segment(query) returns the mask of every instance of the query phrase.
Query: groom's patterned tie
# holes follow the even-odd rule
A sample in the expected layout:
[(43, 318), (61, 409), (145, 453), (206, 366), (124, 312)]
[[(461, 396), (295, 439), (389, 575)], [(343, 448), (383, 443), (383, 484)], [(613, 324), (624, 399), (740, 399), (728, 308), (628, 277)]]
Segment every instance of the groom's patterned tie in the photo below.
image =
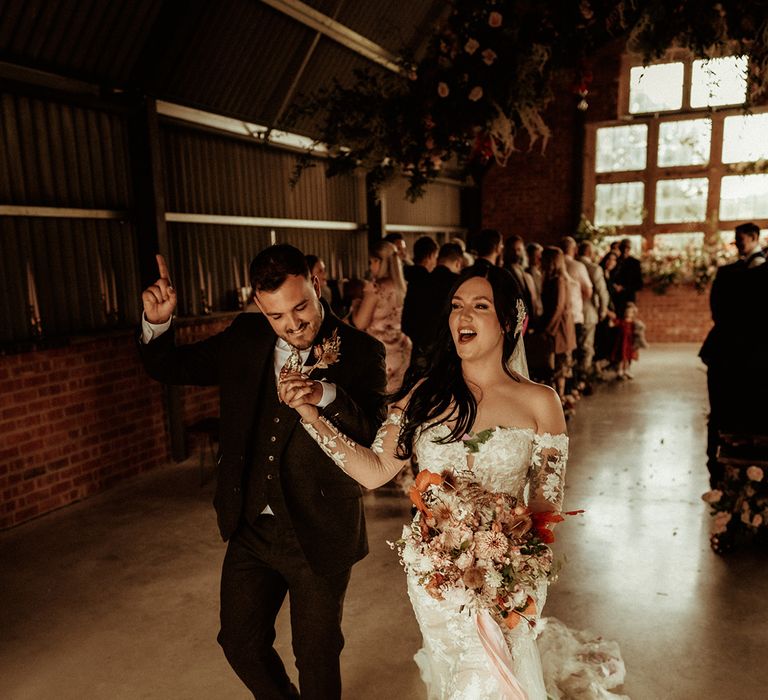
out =
[(291, 345), (291, 353), (281, 369), (281, 374), (285, 374), (291, 372), (300, 372), (303, 365), (299, 349)]

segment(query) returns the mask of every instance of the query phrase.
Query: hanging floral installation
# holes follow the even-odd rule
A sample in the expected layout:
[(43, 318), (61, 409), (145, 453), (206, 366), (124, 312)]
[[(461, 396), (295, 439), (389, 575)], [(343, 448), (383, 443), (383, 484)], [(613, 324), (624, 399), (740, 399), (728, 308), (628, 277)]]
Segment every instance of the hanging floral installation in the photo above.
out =
[[(588, 110), (588, 95), (592, 78), (591, 59), (599, 48), (612, 41), (621, 40), (648, 61), (661, 56), (669, 47), (684, 46), (700, 57), (738, 53), (750, 55), (750, 101), (762, 97), (768, 85), (768, 14), (761, 0), (725, 0), (716, 3), (693, 0), (566, 0), (557, 3), (534, 0), (451, 0), (447, 18), (434, 30), (423, 57), (401, 56), (401, 74), (366, 71), (357, 72), (352, 85), (335, 84), (309, 98), (293, 111), (293, 117), (322, 114), (318, 142), (327, 145), (330, 154), (329, 177), (361, 167), (368, 170), (374, 188), (399, 172), (409, 179), (408, 195), (412, 200), (421, 196), (427, 183), (439, 175), (448, 161), (455, 162), (468, 174), (492, 161), (504, 166), (512, 152), (521, 148), (544, 148), (552, 135), (543, 115), (553, 98), (553, 78), (559, 70), (576, 71), (573, 109)], [(311, 162), (307, 155), (298, 161), (294, 182)]]

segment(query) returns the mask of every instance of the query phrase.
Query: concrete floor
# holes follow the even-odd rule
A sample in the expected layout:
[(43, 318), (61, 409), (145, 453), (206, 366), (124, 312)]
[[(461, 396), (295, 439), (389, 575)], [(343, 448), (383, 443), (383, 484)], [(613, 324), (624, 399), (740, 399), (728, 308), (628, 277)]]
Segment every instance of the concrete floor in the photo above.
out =
[[(570, 428), (573, 443), (567, 481), (567, 508), (586, 508), (586, 515), (560, 526), (556, 548), (566, 562), (558, 582), (551, 589), (546, 611), (576, 627), (588, 627), (620, 642), (629, 672), (624, 690), (633, 700), (717, 698), (721, 700), (768, 697), (765, 653), (768, 648), (768, 583), (764, 553), (748, 548), (722, 559), (709, 551), (706, 509), (698, 497), (707, 487), (704, 463), (705, 376), (692, 345), (667, 345), (643, 351), (634, 381), (602, 387), (597, 395), (580, 402)], [(211, 486), (200, 488), (195, 459), (145, 475), (97, 497), (0, 535), (0, 699), (189, 699), (244, 700), (249, 696), (229, 668), (216, 644), (219, 567), (224, 553), (210, 504)], [(417, 700), (425, 696), (412, 657), (420, 642), (408, 605), (402, 572), (384, 540), (396, 538), (409, 509), (403, 499), (372, 493), (367, 501), (371, 554), (354, 569), (345, 610), (346, 649), (342, 658), (346, 698)], [(290, 634), (284, 610), (279, 620), (278, 638), (281, 655), (290, 660)]]

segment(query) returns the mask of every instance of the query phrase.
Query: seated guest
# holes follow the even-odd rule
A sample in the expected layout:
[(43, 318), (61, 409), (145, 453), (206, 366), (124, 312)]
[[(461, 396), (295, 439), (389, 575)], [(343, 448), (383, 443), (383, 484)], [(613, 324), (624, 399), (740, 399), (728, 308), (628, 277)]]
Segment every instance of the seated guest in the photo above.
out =
[(434, 239), (429, 236), (422, 236), (414, 244), (413, 252), (414, 256), (414, 264), (403, 269), (406, 281), (409, 285), (417, 281), (424, 280), (435, 267), (437, 263), (438, 253), (438, 246)]

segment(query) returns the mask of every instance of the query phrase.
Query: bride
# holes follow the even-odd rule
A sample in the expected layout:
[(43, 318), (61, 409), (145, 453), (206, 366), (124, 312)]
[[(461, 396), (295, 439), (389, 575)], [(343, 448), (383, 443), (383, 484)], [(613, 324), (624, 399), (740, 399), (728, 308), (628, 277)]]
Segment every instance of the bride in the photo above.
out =
[[(425, 504), (430, 487), (450, 483), (458, 494), (458, 484), (470, 482), (474, 500), (510, 506), (522, 522), (554, 525), (562, 506), (568, 439), (560, 400), (552, 388), (532, 382), (509, 367), (523, 327), (524, 313), (513, 278), (499, 268), (474, 266), (465, 271), (452, 290), (449, 316), (428, 367), (409, 376), (394, 400), (370, 450), (343, 435), (305, 399), (311, 384), (298, 373), (283, 377), (280, 388), (283, 400), (300, 413), (303, 427), (344, 472), (371, 490), (389, 481), (413, 457), (421, 469), (414, 495), (418, 509), (412, 526), (405, 526), (404, 539), (410, 538), (411, 550), (401, 550), (407, 573), (408, 591), (425, 644), (415, 657), (431, 700), (540, 699), (578, 696), (557, 685), (561, 673), (545, 657), (546, 685), (535, 637), (546, 624), (539, 618), (547, 593), (546, 571), (536, 580), (522, 606), (513, 609), (476, 592), (486, 590), (481, 564), (480, 537), (478, 524), (465, 542), (453, 542), (454, 552), (466, 550), (464, 565), (474, 561), (474, 584), (466, 577), (450, 582), (425, 572), (430, 559), (414, 555), (413, 543), (428, 526), (437, 527), (434, 515)], [(600, 655), (601, 673), (584, 672), (585, 662), (577, 663), (584, 698), (615, 697), (593, 682), (598, 676), (619, 675), (605, 672), (623, 662)], [(570, 633), (563, 627), (563, 636), (549, 645), (562, 654)], [(569, 674), (576, 668), (571, 658)]]

